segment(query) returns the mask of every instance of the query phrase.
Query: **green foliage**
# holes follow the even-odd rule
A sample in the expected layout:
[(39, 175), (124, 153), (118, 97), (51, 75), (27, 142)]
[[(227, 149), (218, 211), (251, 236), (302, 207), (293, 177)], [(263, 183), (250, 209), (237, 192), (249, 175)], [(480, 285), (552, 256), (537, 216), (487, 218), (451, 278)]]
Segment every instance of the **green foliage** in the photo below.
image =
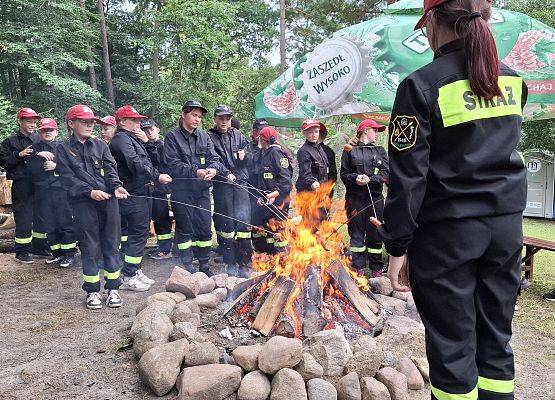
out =
[(14, 131), (15, 127), (15, 122), (14, 115), (16, 111), (15, 107), (11, 101), (0, 95), (0, 140), (2, 140)]

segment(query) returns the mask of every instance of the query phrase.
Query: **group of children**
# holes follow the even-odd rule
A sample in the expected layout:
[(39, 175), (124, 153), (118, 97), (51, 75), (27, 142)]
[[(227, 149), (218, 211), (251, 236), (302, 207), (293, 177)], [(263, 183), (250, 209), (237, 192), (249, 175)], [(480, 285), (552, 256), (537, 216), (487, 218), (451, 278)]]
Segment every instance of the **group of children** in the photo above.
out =
[[(264, 120), (255, 120), (249, 140), (240, 131), (231, 107), (219, 104), (214, 111), (214, 126), (207, 133), (200, 128), (201, 120), (207, 109), (197, 100), (187, 100), (183, 106), (177, 126), (161, 137), (157, 124), (128, 105), (119, 108), (112, 117), (97, 118), (88, 106), (74, 105), (66, 113), (67, 139), (57, 142), (58, 124), (53, 118), (44, 118), (28, 107), (17, 112), (19, 130), (0, 144), (0, 162), (12, 184), (12, 200), (16, 229), (16, 261), (33, 263), (33, 256), (47, 256), (46, 263), (59, 262), (62, 267), (71, 267), (78, 246), (81, 253), (86, 306), (91, 309), (100, 309), (103, 303), (100, 287), (100, 272), (104, 275), (107, 307), (118, 307), (123, 304), (118, 289), (145, 291), (154, 283), (141, 268), (151, 220), (154, 220), (158, 246), (150, 255), (154, 259), (171, 258), (172, 250), (178, 253), (182, 266), (192, 272), (198, 270), (210, 275), (209, 260), (212, 247), (212, 218), (218, 241), (218, 250), (228, 273), (237, 276), (249, 276), (253, 250), (272, 254), (284, 250), (288, 243), (270, 233), (276, 229), (270, 220), (287, 218), (292, 187), (294, 157), (288, 149), (279, 144), (277, 131)], [(340, 177), (347, 189), (346, 196), (353, 266), (362, 273), (369, 267), (372, 275), (379, 276), (383, 268), (380, 239), (369, 220), (371, 213), (367, 206), (372, 201), (379, 220), (383, 209), (383, 184), (388, 180), (388, 164), (385, 149), (374, 145), (376, 133), (386, 129), (371, 120), (364, 120), (358, 127), (356, 136), (342, 154)], [(324, 142), (328, 130), (319, 120), (306, 120), (301, 127), (306, 141), (297, 154), (299, 177), (295, 185), (298, 192), (314, 190), (326, 181), (337, 180), (335, 153)], [(100, 126), (101, 139), (93, 136), (96, 123)], [(172, 232), (171, 208), (175, 224), (175, 238)], [(212, 187), (213, 211), (210, 191)]]

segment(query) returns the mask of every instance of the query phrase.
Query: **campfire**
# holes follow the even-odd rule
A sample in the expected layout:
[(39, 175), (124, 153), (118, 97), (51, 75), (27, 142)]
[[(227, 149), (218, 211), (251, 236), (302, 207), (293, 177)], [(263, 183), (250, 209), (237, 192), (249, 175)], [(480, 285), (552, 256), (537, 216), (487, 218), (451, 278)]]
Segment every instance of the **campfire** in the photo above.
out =
[(287, 251), (272, 256), (257, 254), (253, 260), (253, 268), (256, 272), (250, 279), (236, 286), (228, 296), (228, 304), (223, 314), (233, 326), (247, 326), (265, 336), (276, 335), (300, 338), (308, 337), (321, 330), (334, 329), (340, 323), (346, 332), (359, 333), (373, 333), (380, 319), (380, 308), (370, 291), (367, 279), (349, 268), (350, 261), (345, 252), (343, 234), (339, 229), (346, 220), (343, 203), (339, 201), (332, 201), (329, 194), (333, 188), (333, 183), (326, 183), (315, 191), (299, 193), (293, 208), (297, 216), (283, 221), (272, 221), (271, 226), (280, 238), (288, 242)]

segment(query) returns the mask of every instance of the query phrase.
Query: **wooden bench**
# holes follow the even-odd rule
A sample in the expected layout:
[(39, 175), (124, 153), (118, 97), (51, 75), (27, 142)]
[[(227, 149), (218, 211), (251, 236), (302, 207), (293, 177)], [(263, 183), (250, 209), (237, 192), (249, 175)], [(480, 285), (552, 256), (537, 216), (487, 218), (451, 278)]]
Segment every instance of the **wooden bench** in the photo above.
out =
[(522, 260), (522, 270), (524, 273), (526, 279), (531, 280), (533, 276), (534, 259), (534, 255), (541, 250), (555, 251), (555, 241), (548, 240), (525, 236), (523, 241), (523, 245), (525, 248), (525, 254)]

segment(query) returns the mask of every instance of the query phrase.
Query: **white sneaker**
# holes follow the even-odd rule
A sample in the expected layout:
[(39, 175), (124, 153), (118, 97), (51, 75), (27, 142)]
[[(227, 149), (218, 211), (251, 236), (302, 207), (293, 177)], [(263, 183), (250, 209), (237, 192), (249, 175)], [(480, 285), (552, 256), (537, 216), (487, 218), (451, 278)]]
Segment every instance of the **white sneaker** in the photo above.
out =
[(136, 273), (136, 275), (141, 282), (146, 284), (149, 285), (149, 286), (154, 284), (155, 282), (156, 281), (146, 276), (142, 270), (143, 269), (139, 269)]
[(123, 302), (117, 290), (110, 290), (108, 296), (106, 300), (106, 305), (111, 308), (117, 308), (122, 306)]
[(93, 309), (93, 310), (102, 308), (102, 301), (101, 296), (99, 292), (92, 292), (87, 295), (86, 300), (86, 307), (89, 309)]
[(125, 277), (124, 276), (122, 285), (120, 287), (121, 290), (128, 290), (140, 292), (148, 291), (150, 289), (150, 285), (147, 284), (142, 282), (137, 275), (135, 275), (131, 277)]

